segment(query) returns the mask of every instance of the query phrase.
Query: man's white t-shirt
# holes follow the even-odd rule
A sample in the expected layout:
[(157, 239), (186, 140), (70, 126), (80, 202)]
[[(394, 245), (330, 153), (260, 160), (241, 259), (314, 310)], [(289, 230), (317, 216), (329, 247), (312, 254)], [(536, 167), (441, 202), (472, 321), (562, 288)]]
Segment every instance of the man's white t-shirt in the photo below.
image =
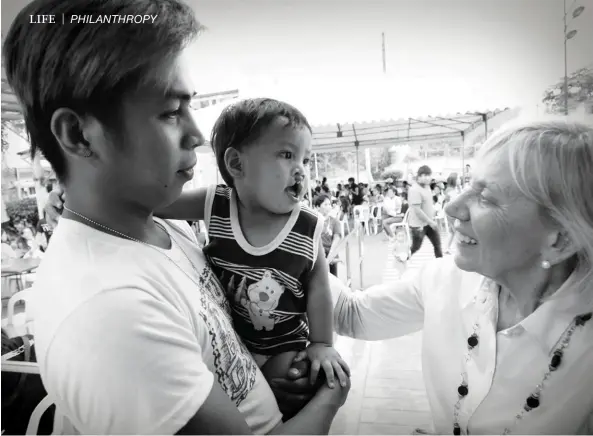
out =
[(237, 407), (254, 433), (266, 434), (281, 422), (281, 415), (272, 391), (246, 348), (234, 330), (225, 293), (206, 262), (193, 233), (186, 222), (157, 220), (171, 234), (172, 248), (165, 250), (112, 236), (72, 220), (62, 219), (52, 237), (51, 244), (37, 273), (32, 308), (34, 314), (37, 356), (44, 385), (60, 411), (66, 415), (79, 432), (90, 434), (173, 434), (179, 431), (199, 409), (208, 396), (214, 383), (218, 383)]

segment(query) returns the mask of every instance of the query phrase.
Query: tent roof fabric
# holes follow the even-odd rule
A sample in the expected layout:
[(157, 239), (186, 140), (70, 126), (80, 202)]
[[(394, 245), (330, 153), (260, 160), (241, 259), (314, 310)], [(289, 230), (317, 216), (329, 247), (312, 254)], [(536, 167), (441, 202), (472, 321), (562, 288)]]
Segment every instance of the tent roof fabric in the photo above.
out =
[[(424, 144), (445, 141), (462, 143), (462, 133), (467, 141), (470, 135), (483, 125), (485, 119), (489, 124), (489, 129), (515, 117), (519, 110), (506, 108), (492, 110), (413, 118), (356, 123), (316, 126), (312, 126), (313, 134), (313, 151), (319, 153), (340, 151), (348, 149), (391, 146), (399, 144), (422, 143)], [(490, 125), (491, 121), (496, 121), (495, 125)]]

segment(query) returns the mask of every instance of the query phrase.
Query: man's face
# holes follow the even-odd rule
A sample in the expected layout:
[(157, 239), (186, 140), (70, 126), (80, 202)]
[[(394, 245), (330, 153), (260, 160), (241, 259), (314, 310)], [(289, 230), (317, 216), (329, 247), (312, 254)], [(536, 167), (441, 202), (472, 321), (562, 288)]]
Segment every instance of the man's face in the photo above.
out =
[(422, 174), (417, 177), (417, 183), (423, 186), (430, 184), (432, 175), (430, 174)]
[(106, 128), (98, 137), (93, 138), (93, 146), (99, 145), (98, 152), (101, 160), (99, 170), (103, 180), (109, 181), (110, 194), (143, 209), (153, 210), (171, 203), (179, 197), (184, 184), (193, 178), (193, 169), (197, 161), (195, 147), (204, 144), (204, 138), (195, 123), (191, 111), (190, 104), (191, 98), (195, 93), (185, 66), (185, 58), (182, 54), (164, 73), (170, 78), (169, 91), (155, 87), (146, 87), (123, 98), (121, 115), (123, 120), (117, 129)]

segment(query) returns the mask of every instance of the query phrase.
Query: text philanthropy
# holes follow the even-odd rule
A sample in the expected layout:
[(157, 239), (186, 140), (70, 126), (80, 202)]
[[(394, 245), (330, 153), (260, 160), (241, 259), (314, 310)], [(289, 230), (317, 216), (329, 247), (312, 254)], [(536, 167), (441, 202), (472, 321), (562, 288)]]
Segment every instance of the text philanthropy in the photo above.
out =
[(70, 18), (70, 23), (85, 24), (106, 24), (135, 23), (139, 24), (149, 22), (153, 24), (158, 15), (72, 15)]
[(51, 15), (30, 15), (30, 23), (35, 24), (103, 24), (134, 24), (153, 23), (158, 17), (158, 15), (96, 15), (90, 14), (65, 16), (63, 13), (61, 16)]

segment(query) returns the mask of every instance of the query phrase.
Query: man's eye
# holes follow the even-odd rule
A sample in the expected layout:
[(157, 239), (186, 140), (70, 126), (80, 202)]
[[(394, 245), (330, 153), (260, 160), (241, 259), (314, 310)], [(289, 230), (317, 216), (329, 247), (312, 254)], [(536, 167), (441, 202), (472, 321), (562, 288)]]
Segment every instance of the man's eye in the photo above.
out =
[(163, 114), (164, 117), (170, 119), (174, 119), (178, 118), (181, 114), (181, 108), (175, 109), (177, 110), (167, 112)]

